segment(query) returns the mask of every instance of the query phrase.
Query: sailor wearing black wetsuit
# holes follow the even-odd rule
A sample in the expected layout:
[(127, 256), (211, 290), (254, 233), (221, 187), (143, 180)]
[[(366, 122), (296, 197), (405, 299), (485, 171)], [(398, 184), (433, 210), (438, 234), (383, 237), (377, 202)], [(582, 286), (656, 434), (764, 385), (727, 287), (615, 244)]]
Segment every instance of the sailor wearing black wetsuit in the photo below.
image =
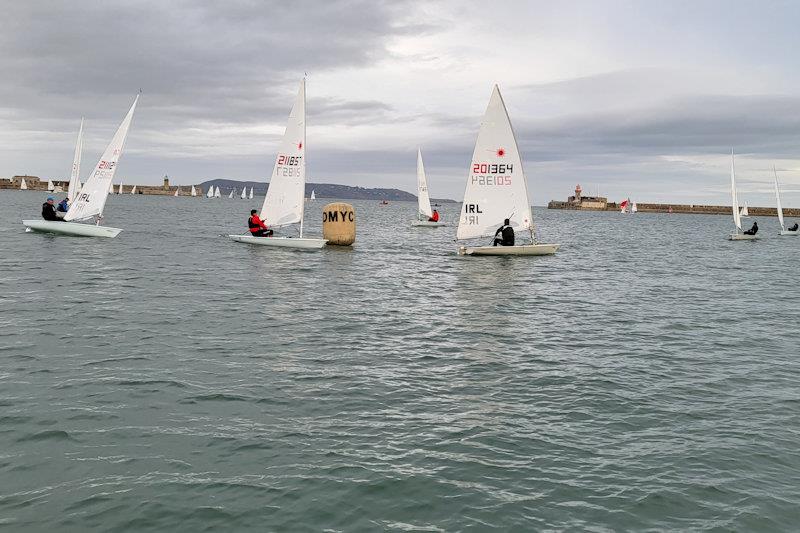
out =
[(750, 230), (749, 230), (742, 232), (746, 235), (756, 235), (759, 229), (756, 221), (754, 221), (753, 225)]
[(787, 229), (790, 231), (797, 231), (799, 226), (798, 227), (798, 223), (795, 223), (795, 224)]
[(54, 197), (48, 197), (46, 202), (42, 204), (42, 216), (44, 220), (51, 221), (62, 221), (62, 219), (57, 216), (56, 206), (54, 204)]
[(509, 219), (505, 219), (503, 225), (496, 231), (494, 241), (494, 246), (500, 245), (503, 246), (513, 246), (515, 242), (515, 234), (513, 229), (510, 225)]

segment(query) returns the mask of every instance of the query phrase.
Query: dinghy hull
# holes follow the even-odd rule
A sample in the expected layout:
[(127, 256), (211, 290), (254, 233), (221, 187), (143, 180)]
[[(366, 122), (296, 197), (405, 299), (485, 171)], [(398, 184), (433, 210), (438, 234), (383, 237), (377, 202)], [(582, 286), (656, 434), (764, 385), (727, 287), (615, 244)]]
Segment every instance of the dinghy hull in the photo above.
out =
[(58, 222), (42, 220), (23, 220), (23, 224), (30, 231), (75, 236), (115, 238), (123, 229), (88, 224), (69, 222)]
[(800, 235), (800, 230), (795, 231), (785, 230), (781, 230), (779, 233), (780, 236), (795, 236)]
[(286, 237), (255, 237), (248, 235), (229, 235), (229, 238), (237, 242), (264, 246), (303, 249), (321, 249), (326, 245), (327, 239), (298, 238)]
[(554, 255), (559, 248), (561, 244), (530, 244), (532, 245), (510, 246), (497, 246), (459, 247), (458, 251), (459, 255), (488, 256), (504, 256), (508, 255), (519, 256), (531, 256)]
[(750, 235), (734, 233), (734, 234), (729, 235), (728, 239), (732, 241), (748, 241), (757, 240), (757, 236), (755, 235)]
[(446, 226), (446, 223), (442, 221), (435, 222), (429, 221), (413, 221), (411, 224), (412, 227), (442, 227)]

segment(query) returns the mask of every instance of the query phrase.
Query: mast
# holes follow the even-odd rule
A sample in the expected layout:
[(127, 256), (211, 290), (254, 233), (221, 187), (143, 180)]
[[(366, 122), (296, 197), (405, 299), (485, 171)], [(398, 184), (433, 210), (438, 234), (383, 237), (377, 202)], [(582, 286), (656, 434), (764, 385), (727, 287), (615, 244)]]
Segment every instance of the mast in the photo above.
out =
[[(303, 181), (303, 196), (305, 199), (306, 172), (308, 167), (307, 158), (306, 133), (306, 122), (307, 118), (306, 107), (306, 96), (305, 85), (306, 79), (305, 74), (302, 82), (303, 88), (303, 132), (302, 139), (304, 151), (303, 153), (304, 169), (302, 177)], [(305, 201), (301, 201), (300, 228), (300, 238), (303, 238), (304, 212), (305, 208)]]

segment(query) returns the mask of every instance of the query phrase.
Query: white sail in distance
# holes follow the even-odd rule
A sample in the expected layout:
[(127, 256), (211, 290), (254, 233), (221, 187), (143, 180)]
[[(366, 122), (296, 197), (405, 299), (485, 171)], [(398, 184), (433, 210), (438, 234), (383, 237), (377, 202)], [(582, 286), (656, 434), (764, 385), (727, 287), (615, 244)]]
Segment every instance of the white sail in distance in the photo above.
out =
[(55, 187), (52, 181), (53, 180), (48, 180), (47, 185), (47, 190), (52, 192), (53, 190), (54, 192)]
[(220, 198), (221, 196), (220, 189), (217, 185), (214, 190), (214, 197), (216, 198)]
[(135, 184), (131, 190), (130, 194), (132, 195), (136, 194), (136, 191), (137, 187)]
[(28, 188), (26, 180), (23, 178), (22, 177), (20, 184), (20, 190), (27, 190)]
[(195, 187), (193, 184), (191, 187), (191, 193), (190, 193), (192, 197), (193, 197), (197, 196), (197, 192)]
[(279, 148), (266, 196), (261, 211), (261, 217), (268, 226), (276, 227), (301, 222), (303, 215), (305, 188), (305, 175), (306, 163), (305, 159), (306, 143), (305, 90), (305, 78), (300, 84), (297, 96), (289, 116), (284, 135)]
[(179, 187), (176, 187), (176, 189), (174, 195), (176, 197), (180, 196), (179, 195), (179, 189), (180, 191)]
[(214, 196), (214, 186), (212, 185), (210, 185), (206, 195), (207, 198), (213, 198)]
[(107, 199), (109, 187), (117, 168), (119, 159), (122, 153), (128, 132), (139, 97), (138, 94), (132, 105), (90, 176), (85, 183), (64, 218), (65, 221), (76, 220), (83, 220), (95, 216), (101, 216)]
[(232, 189), (228, 197), (229, 199), (233, 199), (235, 191), (235, 189), (236, 188)]
[(241, 192), (240, 199), (246, 199), (247, 197), (247, 190), (245, 185), (242, 190)]
[(780, 188), (775, 167), (773, 165), (774, 182), (776, 198), (777, 214), (781, 228), (781, 230), (786, 231), (784, 220), (783, 210), (782, 208)]
[(249, 199), (253, 199), (254, 195), (254, 188), (252, 185), (249, 194)]
[(112, 195), (114, 194), (114, 187), (112, 182), (110, 182), (109, 185), (109, 194)]
[(731, 151), (731, 184), (732, 206), (732, 211), (734, 222), (738, 230), (742, 230), (740, 212), (738, 202), (738, 198), (737, 194), (735, 178), (734, 155), (733, 149)]
[(497, 228), (501, 226), (506, 218), (510, 219), (510, 225), (516, 230), (533, 230), (526, 180), (515, 136), (499, 88), (495, 84), (486, 112), (482, 121), (469, 170), (462, 211), (457, 232), (457, 239), (468, 239), (494, 235)]
[(71, 175), (68, 187), (67, 196), (68, 203), (71, 204), (77, 195), (80, 189), (80, 183), (79, 179), (83, 142), (83, 132), (84, 118), (82, 117), (77, 138), (73, 162)]
[(418, 147), (417, 168), (418, 202), (418, 210), (420, 214), (429, 218), (433, 215), (431, 206), (425, 171), (420, 149)]
[(310, 200), (315, 200), (316, 198), (315, 194), (315, 190), (312, 190), (310, 197)]
[(120, 182), (118, 188), (118, 194), (123, 194), (123, 186), (122, 182)]

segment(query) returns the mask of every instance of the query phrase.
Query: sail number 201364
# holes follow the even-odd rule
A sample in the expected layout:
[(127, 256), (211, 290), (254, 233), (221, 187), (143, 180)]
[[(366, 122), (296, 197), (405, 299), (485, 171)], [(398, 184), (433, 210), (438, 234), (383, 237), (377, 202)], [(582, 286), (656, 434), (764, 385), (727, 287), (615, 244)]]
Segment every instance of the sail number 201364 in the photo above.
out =
[(472, 184), (479, 185), (500, 186), (511, 185), (512, 183), (513, 164), (497, 163), (477, 163), (473, 162), (471, 176)]

